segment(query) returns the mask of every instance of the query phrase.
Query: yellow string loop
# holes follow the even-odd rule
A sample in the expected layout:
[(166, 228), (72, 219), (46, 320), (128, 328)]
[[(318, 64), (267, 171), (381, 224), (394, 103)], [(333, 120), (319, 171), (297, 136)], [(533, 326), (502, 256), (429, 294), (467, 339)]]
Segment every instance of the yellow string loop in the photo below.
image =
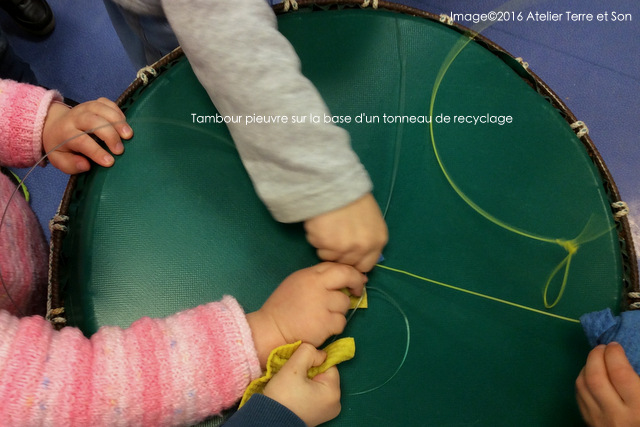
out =
[[(568, 281), (571, 262), (572, 258), (577, 252), (581, 244), (594, 240), (610, 231), (614, 226), (592, 232), (593, 217), (592, 215), (580, 234), (572, 240), (559, 239), (540, 235), (517, 227), (500, 220), (477, 204), (461, 190), (449, 174), (441, 158), (435, 141), (433, 120), (429, 124), (429, 132), (433, 151), (437, 162), (445, 178), (453, 190), (464, 202), (485, 219), (506, 230), (531, 239), (549, 243), (557, 244), (566, 250), (568, 254), (554, 269), (549, 276), (546, 282), (543, 293), (544, 304), (546, 308), (551, 308), (558, 304), (563, 295)], [(438, 91), (445, 74), (462, 50), (477, 36), (478, 32), (469, 31), (465, 36), (459, 39), (447, 56), (436, 77), (429, 105), (429, 115), (433, 118), (435, 101)], [(565, 267), (563, 278), (558, 295), (552, 303), (548, 302), (547, 296), (551, 283), (563, 266)], [(512, 305), (516, 304), (498, 300)], [(524, 306), (515, 305), (523, 308)], [(476, 295), (486, 297), (480, 294)]]

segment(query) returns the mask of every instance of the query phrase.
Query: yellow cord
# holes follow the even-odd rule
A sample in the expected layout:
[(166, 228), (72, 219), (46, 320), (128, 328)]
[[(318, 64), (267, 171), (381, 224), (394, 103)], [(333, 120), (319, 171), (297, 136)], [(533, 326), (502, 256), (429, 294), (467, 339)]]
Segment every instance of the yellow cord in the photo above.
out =
[(434, 284), (483, 298), (533, 312), (575, 323), (580, 323), (578, 319), (571, 318), (563, 316), (540, 310), (491, 296), (451, 285), (445, 283), (430, 279), (402, 270), (379, 264), (377, 264), (377, 267), (394, 272), (409, 276), (416, 279)]

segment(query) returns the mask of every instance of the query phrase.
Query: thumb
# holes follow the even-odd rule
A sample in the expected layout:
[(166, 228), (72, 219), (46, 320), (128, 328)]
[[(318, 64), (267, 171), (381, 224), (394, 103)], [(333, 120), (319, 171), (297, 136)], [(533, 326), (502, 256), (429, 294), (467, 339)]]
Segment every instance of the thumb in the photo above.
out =
[(338, 369), (336, 366), (332, 366), (324, 372), (317, 375), (313, 378), (313, 381), (323, 384), (328, 387), (336, 388), (339, 392), (340, 382), (340, 377)]
[(640, 379), (628, 359), (623, 348), (620, 344), (614, 342), (607, 345), (604, 356), (607, 372), (614, 387), (622, 399), (626, 402), (636, 402), (640, 401), (638, 394), (640, 387)]
[(317, 366), (323, 363), (327, 356), (325, 352), (317, 349), (312, 345), (308, 343), (302, 343), (283, 367), (282, 370), (289, 370), (296, 374), (301, 375), (302, 372), (306, 376), (309, 369), (314, 366)]

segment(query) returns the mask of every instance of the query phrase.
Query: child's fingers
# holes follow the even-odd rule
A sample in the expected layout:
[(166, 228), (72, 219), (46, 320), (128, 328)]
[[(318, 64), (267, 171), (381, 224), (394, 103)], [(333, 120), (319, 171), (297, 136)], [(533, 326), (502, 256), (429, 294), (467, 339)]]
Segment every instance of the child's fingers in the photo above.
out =
[(362, 272), (368, 272), (372, 270), (375, 266), (379, 259), (381, 254), (379, 250), (375, 250), (377, 251), (370, 252), (366, 254), (357, 262), (353, 264), (356, 269)]
[(349, 265), (354, 265), (360, 260), (361, 254), (354, 251), (343, 251), (320, 247), (317, 251), (317, 254), (319, 258), (324, 260), (337, 262)]
[(126, 118), (116, 104), (105, 98), (101, 98), (98, 100), (89, 102), (82, 104), (71, 111), (74, 117), (73, 121), (78, 129), (82, 131), (89, 131), (94, 132), (100, 129), (107, 128), (113, 128), (120, 138), (128, 139), (132, 136), (133, 132), (126, 122)]
[(124, 114), (116, 104), (110, 100), (106, 98), (100, 98), (96, 100), (86, 103), (86, 106), (88, 110), (105, 118), (108, 122), (115, 123), (127, 120)]
[(364, 253), (352, 251), (344, 253), (324, 248), (316, 251), (318, 258), (327, 261), (331, 261), (344, 264), (351, 265), (359, 271), (365, 273), (372, 270), (380, 257), (380, 253), (378, 250), (371, 252)]
[(585, 369), (584, 366), (576, 380), (576, 393), (577, 401), (580, 407), (583, 414), (591, 412), (594, 408), (600, 407), (591, 394), (586, 384), (585, 373)]
[(117, 105), (116, 103), (104, 97), (101, 97), (94, 101), (103, 104), (108, 107), (116, 111), (124, 118), (124, 114)]
[(326, 308), (333, 313), (339, 313), (343, 315), (349, 310), (351, 303), (349, 296), (343, 292), (339, 292), (331, 292), (330, 299), (327, 304)]
[[(118, 123), (127, 121), (124, 115), (119, 109), (115, 109), (110, 106), (98, 101), (93, 101), (80, 105), (74, 112), (77, 116), (82, 118), (83, 122), (82, 127), (83, 130), (89, 130), (94, 127), (104, 124), (105, 122), (112, 123)], [(98, 123), (87, 122), (86, 120), (92, 120), (95, 119), (101, 121)]]
[(326, 327), (328, 332), (329, 336), (341, 334), (344, 330), (347, 324), (346, 316), (342, 313), (331, 313), (330, 316), (331, 316)]
[(124, 146), (122, 142), (121, 138), (119, 134), (115, 128), (109, 124), (105, 126), (97, 129), (92, 133), (105, 143), (111, 152), (116, 155), (121, 155), (124, 151)]
[[(343, 259), (343, 253), (335, 250), (320, 247), (316, 252), (319, 259), (326, 261), (346, 263)], [(313, 243), (312, 239), (308, 238), (309, 242), (316, 247), (320, 246)]]
[(88, 171), (90, 168), (90, 163), (85, 157), (68, 152), (53, 151), (49, 156), (49, 161), (58, 169), (67, 174), (71, 175)]
[(598, 345), (589, 353), (584, 370), (584, 383), (587, 390), (601, 408), (614, 408), (620, 404), (620, 397), (610, 381), (606, 367), (604, 355), (606, 346), (602, 345)]
[(640, 378), (636, 373), (627, 358), (623, 347), (617, 343), (611, 343), (604, 349), (604, 359), (607, 371), (612, 384), (616, 391), (625, 403), (640, 402)]
[(112, 166), (114, 162), (114, 157), (110, 154), (88, 135), (85, 134), (69, 141), (68, 146), (63, 149), (65, 151), (69, 151), (81, 154), (85, 156), (101, 166), (106, 167)]
[(332, 366), (324, 372), (315, 376), (313, 380), (319, 383), (325, 384), (327, 386), (332, 388), (336, 388), (339, 390), (340, 381), (340, 377), (339, 372), (336, 366)]
[(100, 98), (96, 101), (104, 105), (116, 114), (109, 118), (105, 116), (117, 131), (121, 138), (126, 139), (130, 139), (133, 135), (133, 131), (129, 125), (127, 124), (125, 115), (115, 103), (110, 100), (106, 98)]
[(332, 366), (323, 373), (315, 376), (312, 381), (317, 384), (323, 386), (325, 393), (323, 393), (324, 398), (328, 406), (326, 406), (327, 416), (328, 419), (332, 419), (339, 415), (341, 408), (340, 397), (341, 399), (340, 378), (338, 370), (336, 366)]
[(578, 392), (576, 395), (576, 400), (581, 413), (584, 420), (588, 425), (592, 425), (594, 417), (592, 413), (595, 410), (599, 410), (598, 406), (588, 393), (586, 395), (582, 393)]
[[(76, 126), (79, 130), (84, 131), (91, 132), (104, 141), (110, 150), (115, 154), (121, 154), (124, 149), (120, 138), (128, 139), (132, 136), (132, 132), (124, 120), (114, 121), (102, 113), (98, 113), (92, 110), (106, 110), (112, 113), (114, 112), (101, 104), (98, 104), (93, 106), (91, 110), (85, 111), (78, 115), (75, 121)], [(124, 132), (124, 128), (128, 128), (128, 132)]]
[(283, 367), (281, 370), (285, 370), (300, 374), (306, 374), (309, 369), (314, 366), (318, 366), (323, 363), (326, 358), (326, 352), (317, 349), (309, 343), (302, 343)]
[(323, 279), (327, 290), (339, 290), (345, 288), (349, 288), (352, 295), (360, 296), (367, 280), (366, 276), (351, 266), (350, 265), (331, 263), (323, 263), (316, 266), (316, 271), (324, 275)]

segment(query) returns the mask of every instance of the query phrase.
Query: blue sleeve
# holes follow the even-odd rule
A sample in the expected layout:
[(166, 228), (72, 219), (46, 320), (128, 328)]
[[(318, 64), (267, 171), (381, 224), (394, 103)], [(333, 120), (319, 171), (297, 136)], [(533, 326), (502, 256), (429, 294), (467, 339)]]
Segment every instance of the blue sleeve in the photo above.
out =
[(287, 408), (279, 403), (261, 394), (254, 394), (241, 409), (238, 410), (228, 421), (224, 423), (224, 427), (245, 427), (249, 426), (272, 427), (306, 427), (306, 425), (297, 415)]

